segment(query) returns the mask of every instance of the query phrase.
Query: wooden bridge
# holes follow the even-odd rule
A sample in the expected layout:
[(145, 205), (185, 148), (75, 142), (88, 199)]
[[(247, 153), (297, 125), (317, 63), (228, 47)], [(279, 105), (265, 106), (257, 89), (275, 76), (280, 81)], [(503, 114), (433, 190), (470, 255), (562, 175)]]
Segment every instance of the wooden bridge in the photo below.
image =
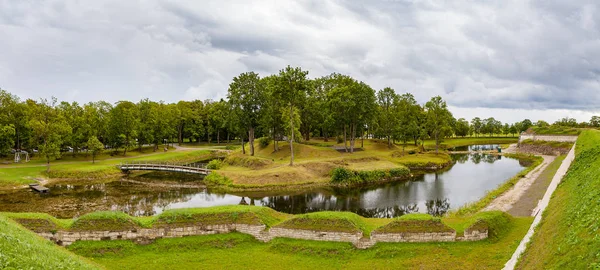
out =
[(183, 164), (165, 163), (157, 162), (137, 161), (132, 162), (124, 162), (117, 166), (121, 171), (125, 173), (135, 170), (156, 171), (175, 172), (197, 174), (205, 175), (210, 174), (211, 170), (206, 168), (206, 164), (202, 164), (198, 163), (194, 164)]

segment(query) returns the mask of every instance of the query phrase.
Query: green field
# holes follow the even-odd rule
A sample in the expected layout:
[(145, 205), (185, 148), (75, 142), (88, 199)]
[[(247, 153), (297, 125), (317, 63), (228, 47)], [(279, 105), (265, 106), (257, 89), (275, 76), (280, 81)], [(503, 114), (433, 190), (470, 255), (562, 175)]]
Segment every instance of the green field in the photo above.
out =
[(367, 250), (358, 250), (349, 243), (321, 242), (287, 239), (275, 239), (267, 243), (259, 242), (249, 235), (235, 233), (221, 235), (197, 236), (174, 239), (161, 239), (150, 245), (137, 245), (127, 241), (93, 242), (77, 242), (68, 248), (75, 253), (87, 257), (109, 269), (283, 269), (321, 269), (325, 268), (338, 269), (454, 269), (500, 269), (509, 258), (528, 228), (532, 218), (518, 218), (513, 221), (511, 228), (496, 241), (489, 240), (474, 242), (444, 243), (380, 243)]

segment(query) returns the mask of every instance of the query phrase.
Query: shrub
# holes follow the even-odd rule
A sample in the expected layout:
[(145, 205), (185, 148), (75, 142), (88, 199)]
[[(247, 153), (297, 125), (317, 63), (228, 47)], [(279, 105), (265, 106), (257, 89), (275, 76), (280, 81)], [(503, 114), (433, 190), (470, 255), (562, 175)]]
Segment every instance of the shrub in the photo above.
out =
[(331, 183), (343, 184), (366, 183), (370, 183), (379, 181), (383, 179), (406, 177), (410, 175), (410, 171), (407, 167), (402, 167), (386, 170), (357, 171), (353, 171), (342, 167), (339, 167), (332, 170), (331, 175)]
[(263, 149), (267, 147), (268, 145), (269, 147), (270, 142), (270, 138), (268, 137), (262, 137), (258, 139), (259, 145), (259, 147)]
[(223, 162), (221, 160), (215, 159), (209, 162), (207, 166), (207, 169), (217, 170), (221, 168), (223, 164)]
[(209, 185), (222, 185), (229, 186), (233, 184), (232, 180), (228, 178), (225, 176), (220, 175), (214, 172), (210, 172), (204, 179), (204, 182)]
[(338, 167), (333, 170), (331, 174), (331, 182), (336, 183), (352, 182), (351, 180), (357, 177), (356, 176), (352, 171), (342, 167)]
[(410, 155), (416, 154), (416, 151), (414, 150), (409, 150), (408, 153)]
[(341, 136), (337, 136), (336, 138), (336, 142), (339, 143), (343, 143), (344, 141), (344, 140)]
[(235, 145), (226, 145), (225, 148), (227, 150), (235, 150), (239, 148), (239, 146)]

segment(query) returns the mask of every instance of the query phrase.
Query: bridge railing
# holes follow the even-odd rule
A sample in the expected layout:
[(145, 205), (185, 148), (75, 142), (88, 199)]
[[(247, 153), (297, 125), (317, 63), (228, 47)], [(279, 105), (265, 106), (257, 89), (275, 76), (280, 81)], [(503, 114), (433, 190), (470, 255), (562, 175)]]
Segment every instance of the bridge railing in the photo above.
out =
[(207, 163), (187, 163), (167, 162), (145, 161), (125, 161), (127, 162), (122, 162), (117, 166), (119, 167), (136, 166), (134, 165), (145, 166), (153, 166), (174, 167), (196, 168), (198, 169), (207, 169)]

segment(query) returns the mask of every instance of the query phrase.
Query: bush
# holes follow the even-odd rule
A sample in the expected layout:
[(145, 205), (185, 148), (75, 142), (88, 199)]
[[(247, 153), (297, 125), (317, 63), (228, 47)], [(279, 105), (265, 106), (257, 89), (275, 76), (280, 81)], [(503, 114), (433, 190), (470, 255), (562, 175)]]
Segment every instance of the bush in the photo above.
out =
[(215, 159), (209, 162), (207, 166), (207, 169), (217, 170), (221, 168), (223, 164), (223, 162), (221, 160)]
[(268, 137), (262, 137), (258, 139), (259, 145), (259, 147), (263, 149), (267, 147), (268, 145), (269, 147), (270, 141), (271, 139)]
[(409, 150), (408, 153), (410, 155), (416, 154), (416, 151), (414, 150)]
[(383, 179), (397, 178), (401, 178), (406, 177), (410, 175), (410, 171), (407, 167), (402, 167), (386, 170), (357, 171), (353, 171), (342, 167), (334, 168), (331, 174), (331, 183), (343, 184), (366, 183), (370, 183), (379, 181)]
[(235, 150), (239, 148), (239, 146), (237, 145), (226, 145), (225, 148), (227, 150)]
[(218, 174), (214, 172), (210, 172), (204, 179), (204, 182), (209, 185), (222, 185), (229, 186), (233, 184), (232, 180), (224, 176)]
[(340, 144), (338, 143), (343, 143), (344, 141), (344, 140), (341, 136), (337, 136), (336, 139), (337, 143)]

